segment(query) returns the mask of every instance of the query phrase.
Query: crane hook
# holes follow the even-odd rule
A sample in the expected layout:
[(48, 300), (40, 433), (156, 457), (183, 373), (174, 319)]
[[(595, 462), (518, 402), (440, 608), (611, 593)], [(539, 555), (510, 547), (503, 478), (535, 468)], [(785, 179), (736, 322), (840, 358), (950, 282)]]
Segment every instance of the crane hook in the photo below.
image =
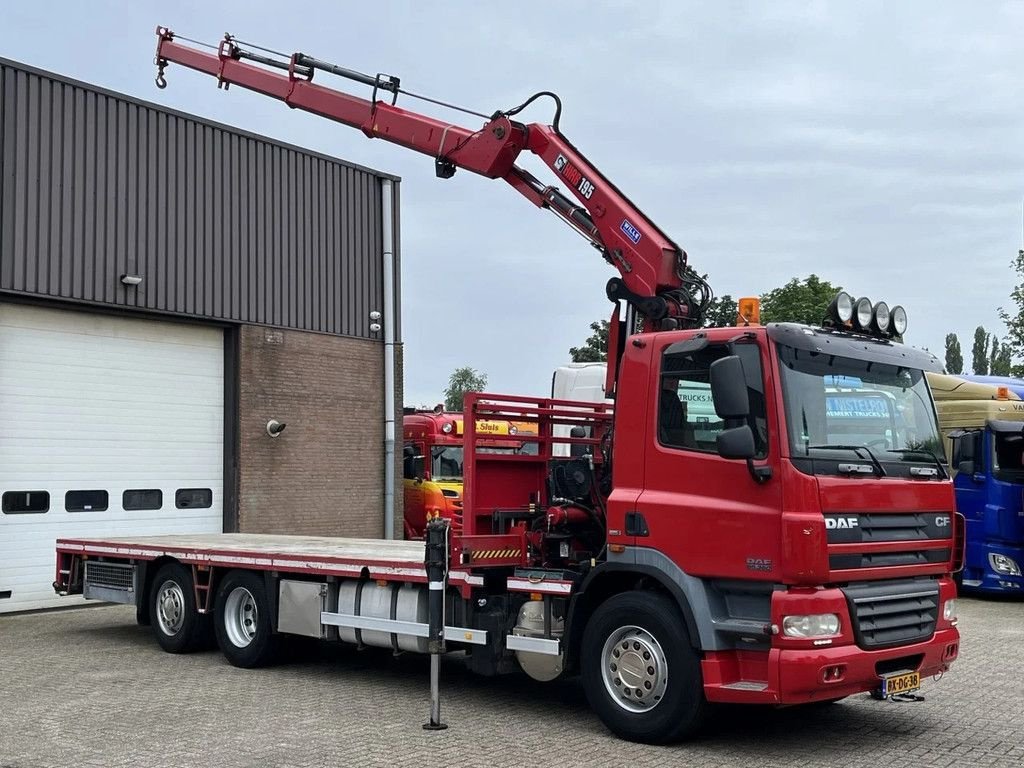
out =
[(157, 61), (158, 71), (155, 81), (156, 86), (160, 89), (165, 89), (168, 84), (164, 75), (164, 71), (166, 66), (166, 61), (162, 60)]

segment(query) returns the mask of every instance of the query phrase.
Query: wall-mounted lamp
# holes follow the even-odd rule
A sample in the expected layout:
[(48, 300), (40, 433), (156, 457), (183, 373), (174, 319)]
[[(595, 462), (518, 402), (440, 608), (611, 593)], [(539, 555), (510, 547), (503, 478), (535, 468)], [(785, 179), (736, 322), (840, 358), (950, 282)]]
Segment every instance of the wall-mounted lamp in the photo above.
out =
[(369, 313), (369, 318), (371, 322), (369, 329), (372, 333), (380, 332), (382, 327), (380, 321), (382, 316), (379, 311), (374, 310)]
[(272, 438), (279, 437), (286, 427), (286, 424), (275, 419), (269, 420), (266, 425), (266, 433)]
[(126, 286), (136, 286), (140, 284), (143, 279), (141, 275), (129, 274), (122, 274), (120, 277), (120, 282)]

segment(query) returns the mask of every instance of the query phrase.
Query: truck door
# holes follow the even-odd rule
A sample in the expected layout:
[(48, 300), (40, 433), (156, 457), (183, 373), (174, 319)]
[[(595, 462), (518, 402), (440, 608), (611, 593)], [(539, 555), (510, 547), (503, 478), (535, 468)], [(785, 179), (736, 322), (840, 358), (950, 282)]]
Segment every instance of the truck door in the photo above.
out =
[(422, 538), (426, 522), (426, 517), (423, 485), (424, 469), (424, 446), (422, 442), (413, 441), (405, 443), (403, 450), (403, 477), (404, 501), (405, 538)]
[(990, 433), (979, 429), (965, 432), (954, 439), (952, 445), (952, 468), (956, 471), (954, 482), (957, 509), (965, 518), (969, 525), (973, 522), (979, 524), (983, 517), (986, 501), (986, 481), (989, 477), (990, 458), (986, 456), (986, 444), (991, 444)]
[[(691, 575), (773, 579), (780, 574), (780, 528), (781, 494), (778, 467), (780, 449), (777, 438), (769, 440), (769, 418), (772, 413), (771, 387), (767, 388), (765, 372), (771, 370), (756, 341), (744, 341), (729, 345), (688, 341), (672, 343), (670, 337), (655, 348), (652, 363), (659, 375), (651, 376), (644, 489), (637, 500), (637, 510), (646, 522), (649, 535), (636, 538), (636, 546), (656, 548)], [(770, 465), (773, 476), (763, 483), (756, 482), (745, 462), (725, 459), (717, 454), (716, 437), (726, 427), (715, 411), (710, 385), (710, 363), (733, 353), (741, 358), (751, 406), (750, 424), (754, 432), (758, 465)], [(777, 434), (777, 422), (772, 418), (772, 433)]]

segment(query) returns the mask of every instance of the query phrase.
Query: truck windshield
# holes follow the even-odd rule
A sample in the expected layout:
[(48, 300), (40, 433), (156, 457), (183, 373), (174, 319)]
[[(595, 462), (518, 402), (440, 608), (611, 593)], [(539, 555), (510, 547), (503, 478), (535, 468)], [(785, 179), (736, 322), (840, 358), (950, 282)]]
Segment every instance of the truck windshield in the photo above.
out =
[(994, 474), (998, 479), (1013, 483), (1024, 483), (1024, 433), (1014, 433), (996, 432), (993, 436), (993, 466)]
[(459, 446), (436, 446), (431, 448), (431, 479), (436, 480), (463, 480), (463, 448)]
[[(925, 462), (946, 461), (938, 430), (934, 407), (924, 374), (921, 370), (815, 352), (778, 345), (791, 451), (794, 457), (852, 460), (850, 446), (867, 448), (881, 462)], [(861, 457), (866, 462), (871, 454), (863, 450)]]

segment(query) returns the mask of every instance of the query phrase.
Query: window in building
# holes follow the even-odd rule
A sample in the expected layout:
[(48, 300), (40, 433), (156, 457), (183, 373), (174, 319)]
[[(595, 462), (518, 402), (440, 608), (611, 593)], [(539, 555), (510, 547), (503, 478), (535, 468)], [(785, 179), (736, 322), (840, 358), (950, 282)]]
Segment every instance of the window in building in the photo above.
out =
[(177, 489), (175, 496), (175, 505), (177, 509), (208, 508), (212, 506), (212, 490), (207, 488), (191, 488), (187, 489)]
[(122, 506), (125, 511), (157, 510), (161, 509), (163, 502), (161, 489), (131, 489), (123, 491), (122, 502)]
[(47, 491), (9, 491), (3, 493), (0, 505), (4, 514), (34, 514), (47, 512), (49, 508), (50, 497)]
[(108, 509), (109, 498), (107, 490), (72, 490), (65, 493), (65, 509), (69, 512), (79, 512), (104, 511)]
[(710, 367), (713, 362), (730, 354), (738, 355), (742, 362), (747, 385), (751, 412), (748, 422), (753, 430), (758, 457), (767, 456), (767, 426), (764, 388), (758, 348), (752, 344), (735, 344), (731, 350), (722, 345), (712, 345), (699, 350), (676, 353), (667, 353), (663, 356), (659, 400), (658, 433), (660, 442), (667, 446), (712, 453), (717, 453), (717, 435), (728, 426), (716, 413), (710, 386)]

